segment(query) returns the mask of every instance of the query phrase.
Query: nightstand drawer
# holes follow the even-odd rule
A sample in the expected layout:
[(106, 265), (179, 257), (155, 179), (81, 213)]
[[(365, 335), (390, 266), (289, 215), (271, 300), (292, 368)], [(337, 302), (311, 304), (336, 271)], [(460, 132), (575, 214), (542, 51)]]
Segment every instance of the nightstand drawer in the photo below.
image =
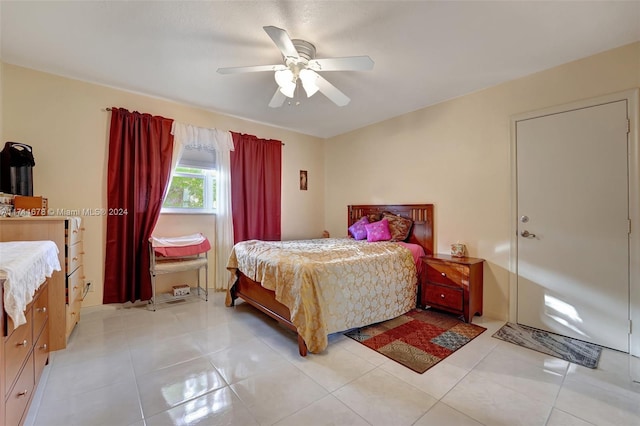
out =
[(457, 288), (438, 285), (430, 284), (425, 286), (425, 291), (424, 300), (427, 305), (432, 306), (439, 306), (461, 311), (463, 308), (463, 292), (461, 288)]
[(426, 279), (431, 282), (445, 285), (461, 287), (462, 286), (467, 286), (469, 282), (469, 276), (468, 267), (461, 265), (437, 262), (428, 262), (426, 265)]

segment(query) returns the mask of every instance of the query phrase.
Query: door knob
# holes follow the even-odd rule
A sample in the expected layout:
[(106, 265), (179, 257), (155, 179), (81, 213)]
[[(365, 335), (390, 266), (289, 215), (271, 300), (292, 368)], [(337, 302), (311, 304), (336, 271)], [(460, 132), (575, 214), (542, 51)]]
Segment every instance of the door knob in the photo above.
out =
[(535, 238), (536, 236), (535, 234), (528, 232), (530, 231), (525, 230), (521, 232), (521, 236), (527, 238)]

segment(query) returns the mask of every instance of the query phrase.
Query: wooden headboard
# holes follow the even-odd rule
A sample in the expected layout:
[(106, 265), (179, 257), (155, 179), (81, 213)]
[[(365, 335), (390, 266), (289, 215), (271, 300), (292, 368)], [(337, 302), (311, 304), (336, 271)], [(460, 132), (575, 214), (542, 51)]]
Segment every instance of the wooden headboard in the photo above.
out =
[(370, 214), (380, 214), (383, 212), (388, 212), (410, 219), (414, 222), (407, 242), (421, 245), (424, 249), (426, 255), (434, 255), (434, 232), (433, 209), (433, 204), (402, 204), (400, 205), (348, 205), (348, 227), (357, 221), (363, 216)]

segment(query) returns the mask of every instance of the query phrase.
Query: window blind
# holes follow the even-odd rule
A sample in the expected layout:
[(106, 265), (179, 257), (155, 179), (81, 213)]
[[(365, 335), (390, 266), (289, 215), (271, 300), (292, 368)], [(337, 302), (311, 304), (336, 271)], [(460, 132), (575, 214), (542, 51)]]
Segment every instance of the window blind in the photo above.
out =
[(216, 170), (216, 152), (212, 150), (197, 148), (193, 148), (185, 147), (182, 156), (178, 162), (178, 166), (183, 167), (195, 168), (211, 170)]

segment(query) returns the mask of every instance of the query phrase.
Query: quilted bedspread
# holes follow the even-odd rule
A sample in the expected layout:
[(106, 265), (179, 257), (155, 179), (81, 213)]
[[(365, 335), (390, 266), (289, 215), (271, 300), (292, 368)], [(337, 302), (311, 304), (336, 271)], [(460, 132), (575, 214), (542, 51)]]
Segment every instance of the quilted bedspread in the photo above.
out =
[(390, 319), (406, 313), (416, 306), (416, 268), (411, 251), (401, 245), (391, 242), (379, 242), (371, 243), (345, 238), (326, 238), (322, 239), (270, 242), (254, 240), (239, 243), (234, 246), (226, 268), (234, 274), (239, 270), (249, 278), (260, 283), (264, 288), (274, 291), (276, 299), (289, 308), (292, 321), (311, 352), (321, 352), (326, 348), (329, 334)]

